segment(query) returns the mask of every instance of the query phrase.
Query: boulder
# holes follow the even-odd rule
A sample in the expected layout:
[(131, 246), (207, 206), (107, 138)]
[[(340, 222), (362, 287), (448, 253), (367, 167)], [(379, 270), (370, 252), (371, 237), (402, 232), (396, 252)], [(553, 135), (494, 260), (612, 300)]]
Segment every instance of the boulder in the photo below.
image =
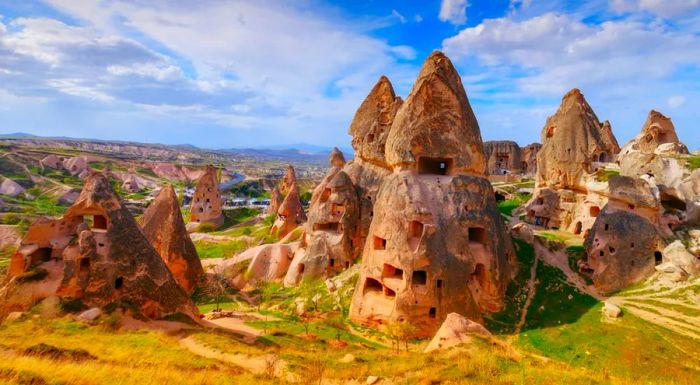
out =
[(73, 204), (77, 200), (80, 195), (81, 190), (79, 189), (72, 189), (59, 196), (56, 202), (60, 205), (65, 206), (69, 206)]
[(690, 275), (700, 275), (700, 259), (699, 259), (688, 251), (685, 246), (680, 240), (677, 240), (667, 246), (663, 251), (663, 261), (673, 264), (685, 272)]
[(659, 153), (669, 153), (669, 150), (682, 154), (688, 154), (688, 148), (680, 142), (671, 119), (654, 110), (651, 109), (639, 135), (624, 146), (620, 154), (621, 156), (625, 156), (634, 151), (651, 154), (655, 153), (660, 146), (670, 144), (672, 146), (664, 146)]
[(158, 195), (145, 212), (140, 223), (144, 234), (166, 264), (178, 282), (191, 295), (204, 272), (197, 251), (186, 229), (175, 190), (171, 185), (164, 186)]
[(79, 321), (90, 322), (94, 321), (95, 320), (101, 316), (102, 312), (103, 311), (99, 308), (95, 307), (87, 310), (81, 313), (76, 317)]
[(40, 165), (42, 168), (61, 169), (63, 166), (63, 159), (58, 156), (54, 154), (50, 154), (40, 160)]
[(441, 349), (447, 349), (462, 344), (470, 343), (474, 337), (488, 339), (492, 337), (491, 333), (482, 325), (472, 321), (455, 312), (447, 315), (445, 320), (429, 344), (424, 350), (424, 354)]
[(618, 318), (622, 316), (622, 310), (616, 305), (608, 301), (604, 301), (604, 305), (602, 310), (603, 314), (610, 318)]
[(12, 197), (16, 197), (21, 194), (25, 193), (25, 189), (23, 187), (13, 180), (6, 177), (0, 184), (0, 195), (4, 195)]

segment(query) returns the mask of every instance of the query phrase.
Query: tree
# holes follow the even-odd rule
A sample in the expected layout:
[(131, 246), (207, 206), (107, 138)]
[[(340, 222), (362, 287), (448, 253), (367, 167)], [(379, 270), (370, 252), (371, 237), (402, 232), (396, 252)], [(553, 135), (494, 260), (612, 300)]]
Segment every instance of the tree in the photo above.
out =
[(224, 274), (220, 272), (215, 272), (208, 281), (205, 290), (205, 294), (211, 297), (215, 298), (215, 311), (221, 311), (220, 305), (221, 297), (226, 294), (226, 278)]
[(335, 329), (336, 333), (336, 340), (341, 341), (341, 332), (347, 330), (347, 326), (346, 326), (344, 317), (343, 317), (342, 313), (337, 313), (339, 314), (334, 314), (325, 319), (324, 323), (329, 327)]
[(408, 351), (408, 342), (415, 333), (417, 329), (414, 325), (404, 321), (394, 321), (387, 325), (386, 329), (388, 334), (392, 339), (392, 347), (395, 343), (396, 349), (396, 354), (400, 353), (401, 342), (404, 342), (405, 350)]

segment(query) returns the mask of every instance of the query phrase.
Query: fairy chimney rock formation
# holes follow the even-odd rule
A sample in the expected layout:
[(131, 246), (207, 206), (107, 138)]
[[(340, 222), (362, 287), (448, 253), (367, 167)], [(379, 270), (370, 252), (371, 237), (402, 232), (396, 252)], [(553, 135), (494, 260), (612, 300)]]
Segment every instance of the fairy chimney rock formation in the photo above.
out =
[(289, 191), (282, 202), (277, 212), (277, 218), (271, 229), (271, 233), (275, 233), (282, 237), (283, 237), (295, 229), (301, 224), (306, 221), (306, 218), (300, 198), (299, 189), (296, 183), (296, 179), (294, 179), (292, 185), (288, 187)]
[(217, 178), (217, 171), (215, 167), (209, 165), (201, 176), (197, 179), (195, 191), (190, 208), (190, 223), (198, 225), (203, 224), (208, 224), (216, 227), (221, 226), (224, 222), (224, 218), (221, 207), (222, 205), (218, 179)]
[(640, 134), (632, 140), (626, 144), (622, 152), (624, 155), (629, 152), (635, 150), (645, 153), (651, 154), (655, 152), (659, 146), (666, 144), (676, 145), (677, 153), (688, 154), (688, 150), (686, 146), (681, 143), (676, 133), (675, 128), (670, 118), (666, 117), (661, 113), (651, 109), (643, 126)]
[(283, 195), (287, 196), (293, 188), (298, 186), (297, 183), (297, 179), (295, 171), (292, 165), (288, 165), (287, 169), (283, 178), (280, 184), (280, 190)]
[(523, 148), (521, 157), (522, 165), (522, 172), (529, 175), (534, 175), (537, 170), (537, 156), (542, 146), (540, 143), (532, 143)]
[(285, 278), (285, 286), (294, 286), (306, 278), (312, 278), (325, 277), (341, 271), (350, 267), (358, 256), (360, 250), (359, 229), (360, 205), (356, 189), (350, 177), (338, 167), (338, 163), (333, 160), (338, 158), (334, 154), (342, 154), (336, 149), (330, 158), (331, 168), (326, 176), (314, 190), (311, 199), (305, 237), (305, 251), (296, 255)]
[(344, 155), (337, 147), (334, 147), (329, 156), (329, 161), (331, 165), (331, 167), (341, 168), (345, 166), (346, 162)]
[(65, 300), (77, 300), (89, 307), (123, 306), (128, 303), (131, 310), (154, 319), (178, 313), (194, 317), (197, 311), (187, 294), (177, 282), (164, 262), (143, 234), (135, 220), (112, 189), (109, 181), (102, 173), (93, 173), (87, 179), (79, 198), (63, 217), (55, 220), (41, 219), (30, 227), (18, 250), (12, 258), (8, 274), (8, 282), (0, 294), (2, 301), (2, 315), (14, 311), (25, 311), (44, 298), (55, 296)]
[(564, 96), (560, 106), (556, 113), (547, 119), (541, 135), (542, 147), (537, 157), (537, 187), (573, 188), (582, 185), (582, 178), (586, 172), (590, 174), (592, 162), (609, 162), (613, 160), (619, 149), (611, 131), (604, 134), (602, 125), (581, 92), (577, 89), (573, 89)]
[(396, 96), (391, 83), (387, 77), (381, 76), (355, 114), (349, 129), (349, 134), (353, 136), (352, 145), (358, 158), (381, 167), (386, 167), (385, 148), (388, 133), (397, 112), (402, 103), (401, 98)]
[(483, 313), (497, 311), (502, 307), (506, 285), (512, 274), (514, 252), (496, 205), (492, 187), (485, 177), (486, 161), (478, 125), (470, 107), (459, 76), (447, 57), (436, 51), (425, 62), (411, 94), (396, 115), (386, 142), (387, 160), (394, 172), (383, 178), (374, 205), (368, 237), (364, 247), (361, 273), (353, 298), (350, 316), (357, 321), (374, 326), (394, 322), (409, 322), (417, 327), (416, 336), (431, 337), (449, 313), (455, 312), (479, 322)]
[(278, 210), (284, 199), (284, 197), (276, 185), (271, 192), (270, 197), (270, 204), (267, 210), (267, 214), (272, 214), (276, 215)]
[(445, 175), (468, 174), (482, 176), (486, 174), (486, 161), (479, 126), (470, 105), (459, 75), (448, 58), (437, 50), (426, 59), (409, 96), (397, 113), (388, 136), (386, 146), (386, 162), (395, 170), (415, 170), (421, 172), (433, 172)]
[(521, 149), (516, 142), (510, 141), (486, 141), (484, 144), (484, 151), (487, 158), (488, 165), (487, 168), (489, 174), (494, 175), (516, 174), (523, 171), (523, 165)]
[(164, 186), (156, 198), (146, 211), (141, 221), (143, 233), (164, 261), (178, 282), (188, 293), (192, 293), (204, 272), (198, 255), (194, 245), (186, 229), (175, 190), (171, 185)]

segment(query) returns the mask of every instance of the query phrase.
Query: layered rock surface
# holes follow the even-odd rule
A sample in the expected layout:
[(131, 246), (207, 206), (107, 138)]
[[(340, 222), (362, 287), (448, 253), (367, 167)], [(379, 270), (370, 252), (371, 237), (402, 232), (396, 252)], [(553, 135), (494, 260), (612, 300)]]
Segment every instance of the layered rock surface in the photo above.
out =
[(494, 175), (517, 174), (523, 172), (527, 167), (523, 165), (522, 153), (521, 149), (516, 142), (510, 141), (488, 141), (484, 143), (484, 152), (488, 160), (488, 164), (487, 169), (489, 174)]

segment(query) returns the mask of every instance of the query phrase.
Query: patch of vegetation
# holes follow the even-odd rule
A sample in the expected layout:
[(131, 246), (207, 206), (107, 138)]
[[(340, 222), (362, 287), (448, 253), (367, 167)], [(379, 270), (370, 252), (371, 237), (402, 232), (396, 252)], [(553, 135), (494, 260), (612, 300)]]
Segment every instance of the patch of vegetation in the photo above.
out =
[(242, 240), (235, 240), (233, 241), (217, 243), (213, 242), (196, 242), (195, 245), (197, 251), (200, 259), (215, 258), (229, 258), (234, 256), (249, 247), (248, 243)]
[(499, 211), (503, 214), (510, 217), (513, 211), (529, 201), (533, 197), (529, 194), (513, 194), (512, 198), (507, 200), (498, 202), (497, 205)]
[(69, 299), (65, 300), (61, 300), (60, 305), (60, 310), (66, 313), (76, 313), (85, 309), (86, 307), (84, 303), (79, 299)]
[(42, 343), (39, 344), (33, 345), (24, 350), (24, 354), (30, 356), (36, 356), (45, 357), (54, 360), (83, 361), (97, 359), (87, 351), (79, 348), (73, 349), (59, 348), (55, 346)]
[[(584, 245), (571, 245), (566, 248), (566, 252), (568, 264), (571, 269), (575, 272), (579, 273), (579, 268), (578, 261), (587, 259), (587, 254)], [(586, 281), (587, 284), (594, 284), (590, 277), (582, 274), (578, 274)]]
[(596, 173), (596, 179), (599, 181), (604, 182), (608, 182), (611, 177), (620, 175), (620, 171), (618, 170), (606, 169), (599, 169)]
[(700, 156), (691, 156), (687, 158), (687, 161), (686, 166), (689, 170), (693, 171), (700, 168)]
[(16, 247), (12, 245), (7, 245), (1, 248), (0, 249), (0, 269), (6, 269), (9, 265), (11, 261), (11, 259), (14, 254), (16, 250)]
[(36, 268), (21, 274), (17, 275), (14, 279), (18, 284), (30, 283), (31, 282), (41, 281), (48, 276), (48, 271), (42, 268)]
[(524, 305), (528, 295), (528, 290), (525, 283), (529, 280), (532, 266), (535, 260), (535, 253), (533, 247), (529, 244), (518, 239), (512, 239), (516, 250), (518, 265), (518, 275), (509, 284), (506, 291), (506, 299), (504, 309), (497, 313), (485, 316), (486, 327), (494, 333), (503, 334), (513, 333), (518, 322)]
[(243, 207), (228, 210), (224, 210), (223, 213), (225, 217), (225, 222), (223, 227), (229, 227), (234, 226), (247, 221), (256, 217), (259, 215), (259, 211), (255, 209), (251, 208)]

